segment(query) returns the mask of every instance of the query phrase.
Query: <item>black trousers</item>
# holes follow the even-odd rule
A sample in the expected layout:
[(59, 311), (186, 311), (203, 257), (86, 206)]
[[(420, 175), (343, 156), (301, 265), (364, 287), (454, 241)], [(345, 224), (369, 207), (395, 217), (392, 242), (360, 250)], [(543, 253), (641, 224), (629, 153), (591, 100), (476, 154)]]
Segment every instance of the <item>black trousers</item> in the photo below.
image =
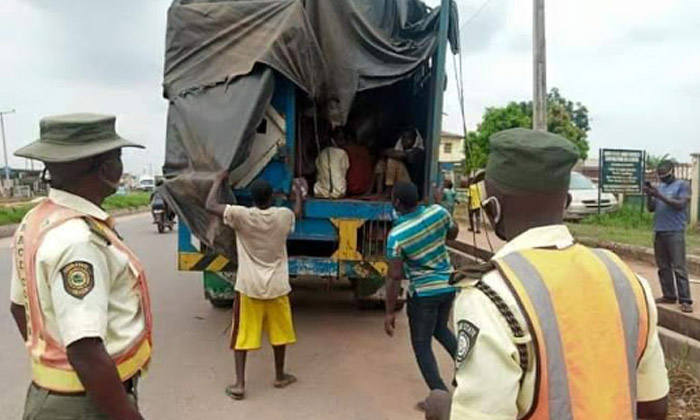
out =
[(450, 355), (454, 359), (457, 349), (457, 340), (453, 332), (449, 329), (448, 324), (455, 293), (454, 292), (428, 297), (413, 296), (409, 298), (407, 307), (412, 345), (420, 371), (430, 390), (448, 390), (440, 375), (438, 367), (432, 348), (432, 340), (434, 336)]
[(682, 303), (687, 303), (692, 304), (692, 301), (686, 264), (686, 256), (685, 233), (684, 231), (655, 232), (654, 247), (659, 279), (661, 284), (663, 295), (666, 298), (676, 300)]

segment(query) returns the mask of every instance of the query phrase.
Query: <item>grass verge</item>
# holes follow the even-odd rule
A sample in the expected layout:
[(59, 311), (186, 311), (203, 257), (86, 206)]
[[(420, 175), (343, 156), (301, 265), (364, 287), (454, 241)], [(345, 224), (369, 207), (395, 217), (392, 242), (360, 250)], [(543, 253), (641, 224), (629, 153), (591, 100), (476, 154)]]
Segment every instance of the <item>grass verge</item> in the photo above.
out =
[(669, 405), (668, 420), (687, 420), (700, 418), (700, 382), (692, 373), (692, 368), (689, 363), (682, 359), (673, 359), (667, 361), (670, 384)]
[[(651, 248), (653, 247), (653, 215), (647, 212), (641, 213), (638, 208), (625, 207), (618, 212), (607, 214), (590, 216), (577, 223), (569, 223), (568, 225), (575, 237), (609, 241)], [(700, 232), (693, 230), (689, 230), (686, 235), (687, 254), (700, 255)]]
[[(122, 209), (132, 209), (149, 205), (150, 194), (145, 192), (136, 192), (123, 196), (112, 196), (106, 199), (102, 207), (107, 211)], [(21, 205), (8, 207), (0, 207), (0, 225), (18, 224), (26, 214), (34, 205), (32, 204)]]

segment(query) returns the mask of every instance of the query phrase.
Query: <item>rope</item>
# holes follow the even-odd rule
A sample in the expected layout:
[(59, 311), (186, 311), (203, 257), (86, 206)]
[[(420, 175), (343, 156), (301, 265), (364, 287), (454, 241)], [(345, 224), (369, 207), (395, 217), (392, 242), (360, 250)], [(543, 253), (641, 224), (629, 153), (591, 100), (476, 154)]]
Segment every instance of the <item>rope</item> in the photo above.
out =
[[(511, 310), (499, 295), (489, 286), (482, 281), (480, 281), (476, 284), (476, 288), (478, 289), (492, 301), (506, 321), (512, 333), (515, 338), (523, 338), (526, 336), (522, 328)], [(529, 356), (527, 346), (522, 343), (515, 343), (519, 356), (519, 363), (523, 374), (521, 377), (521, 382), (529, 365)]]

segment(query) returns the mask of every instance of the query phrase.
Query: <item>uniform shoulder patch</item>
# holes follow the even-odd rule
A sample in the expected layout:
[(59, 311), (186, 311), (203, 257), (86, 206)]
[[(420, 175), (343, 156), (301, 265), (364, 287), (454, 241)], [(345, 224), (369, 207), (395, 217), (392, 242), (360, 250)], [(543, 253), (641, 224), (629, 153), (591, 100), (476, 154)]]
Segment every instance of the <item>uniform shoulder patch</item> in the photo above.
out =
[(91, 263), (84, 261), (75, 261), (65, 265), (60, 271), (63, 279), (64, 288), (67, 293), (75, 298), (82, 299), (94, 288), (94, 271)]
[(469, 321), (463, 320), (457, 323), (458, 331), (458, 345), (456, 357), (457, 367), (459, 367), (468, 357), (473, 349), (480, 331), (478, 327)]

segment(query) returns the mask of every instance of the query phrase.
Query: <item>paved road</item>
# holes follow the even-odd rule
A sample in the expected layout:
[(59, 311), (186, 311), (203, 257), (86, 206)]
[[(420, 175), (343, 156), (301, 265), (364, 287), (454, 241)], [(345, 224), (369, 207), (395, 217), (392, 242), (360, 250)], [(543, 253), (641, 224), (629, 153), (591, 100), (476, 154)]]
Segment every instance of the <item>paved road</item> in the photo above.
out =
[[(427, 393), (411, 354), (405, 317), (401, 318), (396, 336), (392, 339), (385, 336), (382, 327), (382, 313), (357, 311), (353, 306), (350, 291), (339, 287), (330, 293), (323, 291), (323, 285), (311, 283), (295, 289), (293, 303), (299, 343), (289, 351), (289, 370), (300, 378), (300, 382), (287, 390), (272, 389), (272, 352), (267, 348), (249, 357), (248, 400), (239, 402), (231, 401), (222, 391), (233, 379), (233, 358), (228, 349), (227, 329), (230, 324), (230, 311), (213, 309), (203, 298), (200, 276), (175, 271), (176, 234), (158, 235), (145, 215), (120, 219), (119, 229), (143, 260), (149, 273), (155, 322), (155, 352), (152, 366), (140, 389), (142, 409), (149, 419), (304, 419), (332, 418), (336, 420), (421, 419), (412, 406)], [(26, 354), (7, 309), (0, 306), (0, 416), (0, 420), (20, 419), (26, 387), (30, 379)], [(9, 295), (10, 249), (8, 240), (0, 240), (0, 291)], [(443, 352), (437, 349), (446, 379), (450, 374), (450, 362)]]

